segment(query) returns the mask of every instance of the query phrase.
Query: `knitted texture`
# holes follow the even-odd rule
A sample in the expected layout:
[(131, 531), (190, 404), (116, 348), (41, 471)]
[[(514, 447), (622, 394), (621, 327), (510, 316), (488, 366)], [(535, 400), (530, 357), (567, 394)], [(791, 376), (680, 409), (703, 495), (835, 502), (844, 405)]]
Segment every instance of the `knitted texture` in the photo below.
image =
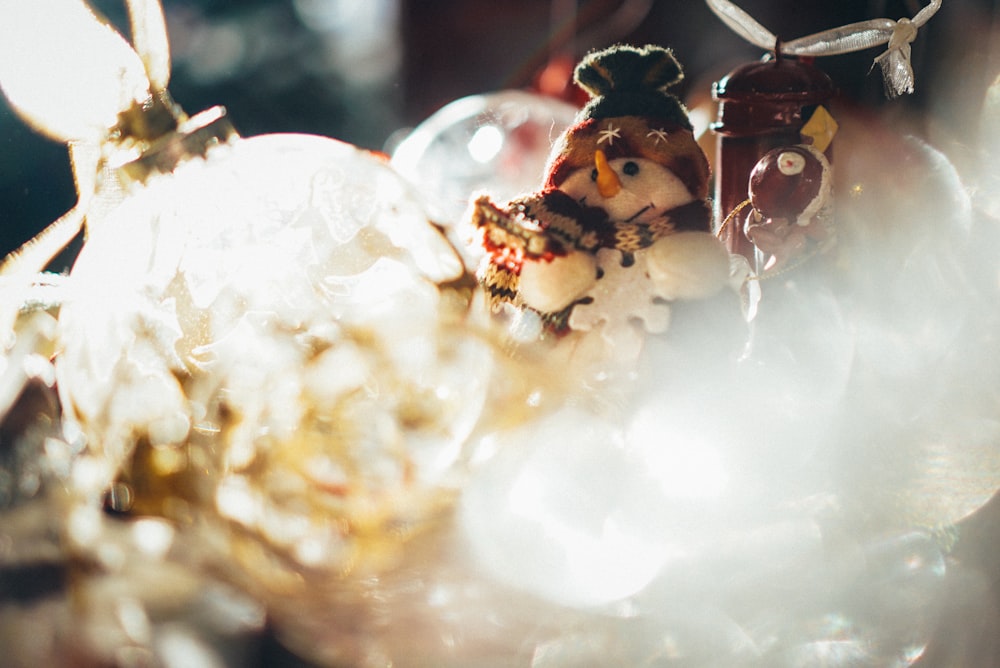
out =
[(683, 80), (683, 73), (671, 50), (652, 45), (640, 48), (619, 46), (588, 54), (575, 70), (574, 81), (593, 97), (584, 108), (577, 120), (587, 118), (606, 118), (638, 115), (670, 120), (675, 124), (688, 130), (692, 128), (683, 105), (665, 90)]
[(588, 55), (576, 68), (575, 81), (593, 97), (577, 116), (573, 125), (554, 146), (547, 167), (546, 187), (558, 187), (574, 169), (587, 167), (593, 163), (594, 150), (600, 148), (609, 159), (630, 156), (647, 158), (664, 166), (677, 175), (696, 199), (706, 199), (709, 188), (709, 168), (707, 159), (695, 140), (686, 109), (667, 89), (683, 79), (682, 71), (671, 50), (656, 46), (641, 47), (617, 46)]

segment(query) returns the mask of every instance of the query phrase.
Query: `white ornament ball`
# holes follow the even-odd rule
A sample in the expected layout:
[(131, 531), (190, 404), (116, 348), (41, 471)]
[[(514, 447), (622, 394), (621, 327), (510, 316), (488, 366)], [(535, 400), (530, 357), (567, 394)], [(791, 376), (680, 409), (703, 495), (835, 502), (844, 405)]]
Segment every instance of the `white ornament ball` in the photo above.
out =
[(519, 194), (535, 190), (543, 178), (544, 167), (554, 141), (572, 122), (577, 110), (571, 105), (556, 99), (517, 90), (505, 90), (497, 92), (461, 98), (445, 106), (417, 126), (393, 151), (392, 166), (420, 187), (427, 201), (428, 209), (437, 222), (452, 226), (461, 219), (473, 194), (479, 191), (488, 191), (498, 201), (506, 201)]

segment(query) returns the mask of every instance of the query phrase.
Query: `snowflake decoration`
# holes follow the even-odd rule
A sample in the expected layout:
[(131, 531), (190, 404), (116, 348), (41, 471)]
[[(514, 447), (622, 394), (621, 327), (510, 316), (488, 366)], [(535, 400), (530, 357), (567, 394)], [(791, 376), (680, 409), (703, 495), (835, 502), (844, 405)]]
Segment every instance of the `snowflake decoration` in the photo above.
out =
[(647, 273), (645, 253), (641, 251), (635, 254), (635, 262), (629, 266), (622, 266), (622, 252), (604, 247), (597, 254), (598, 265), (603, 274), (586, 296), (592, 298), (591, 302), (575, 306), (569, 318), (569, 327), (579, 331), (590, 331), (600, 329), (603, 338), (614, 346), (636, 351), (642, 346), (643, 330), (648, 333), (661, 333), (666, 331), (670, 322), (670, 307), (662, 298)]
[(667, 132), (662, 128), (652, 130), (645, 136), (648, 138), (654, 138), (654, 144), (658, 145), (661, 141), (666, 143), (667, 139)]
[(599, 132), (598, 145), (606, 141), (612, 147), (614, 139), (621, 139), (621, 128), (616, 128), (610, 121), (607, 127)]

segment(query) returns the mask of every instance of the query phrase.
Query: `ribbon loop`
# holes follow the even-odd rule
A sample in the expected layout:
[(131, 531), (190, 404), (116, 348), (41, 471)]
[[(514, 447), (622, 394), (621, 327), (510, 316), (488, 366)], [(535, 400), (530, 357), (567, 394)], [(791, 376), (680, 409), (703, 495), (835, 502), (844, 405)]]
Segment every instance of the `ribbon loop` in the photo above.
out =
[[(897, 21), (882, 18), (854, 23), (799, 38), (780, 45), (782, 53), (793, 56), (830, 56), (853, 52), (887, 44), (887, 51), (875, 58), (874, 64), (879, 64), (882, 70), (886, 95), (891, 99), (903, 93), (913, 93), (913, 74), (910, 62), (910, 45), (916, 38), (918, 31), (940, 8), (942, 0), (932, 0), (912, 19), (902, 18)], [(774, 35), (743, 10), (728, 0), (706, 0), (707, 5), (729, 28), (755, 46), (770, 50), (775, 49), (776, 39)]]
[(908, 19), (904, 18), (896, 22), (888, 44), (888, 49), (874, 59), (873, 65), (878, 64), (881, 68), (886, 96), (892, 99), (904, 93), (912, 93), (914, 89), (914, 77), (911, 62), (911, 49), (910, 45), (916, 38), (918, 31), (917, 26)]

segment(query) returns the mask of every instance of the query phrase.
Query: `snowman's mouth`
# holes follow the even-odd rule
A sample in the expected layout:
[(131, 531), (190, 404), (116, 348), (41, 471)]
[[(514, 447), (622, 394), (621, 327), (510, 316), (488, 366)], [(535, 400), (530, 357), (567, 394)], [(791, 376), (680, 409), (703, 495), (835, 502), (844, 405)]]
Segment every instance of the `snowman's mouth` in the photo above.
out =
[[(630, 223), (640, 222), (641, 220), (648, 212), (655, 211), (656, 207), (653, 203), (650, 203), (636, 211), (636, 212), (627, 218), (626, 218), (621, 222)], [(578, 200), (578, 203), (582, 206), (587, 206), (587, 196), (585, 195)]]
[(651, 210), (655, 208), (653, 204), (648, 204), (640, 209), (635, 213), (624, 221), (627, 222), (636, 222), (636, 220), (642, 217), (646, 212)]

